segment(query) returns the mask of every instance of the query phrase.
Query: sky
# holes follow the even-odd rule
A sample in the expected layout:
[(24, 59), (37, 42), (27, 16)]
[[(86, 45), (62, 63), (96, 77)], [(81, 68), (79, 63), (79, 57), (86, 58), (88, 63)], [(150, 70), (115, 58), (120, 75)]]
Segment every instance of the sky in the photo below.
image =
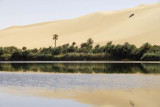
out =
[(116, 10), (134, 7), (139, 5), (142, 4), (149, 4), (156, 3), (160, 2), (160, 0), (0, 0), (0, 29), (3, 29), (11, 26), (20, 25), (26, 25), (35, 23), (51, 21), (58, 20), (70, 19), (78, 17), (86, 14), (95, 12), (100, 11), (107, 11)]

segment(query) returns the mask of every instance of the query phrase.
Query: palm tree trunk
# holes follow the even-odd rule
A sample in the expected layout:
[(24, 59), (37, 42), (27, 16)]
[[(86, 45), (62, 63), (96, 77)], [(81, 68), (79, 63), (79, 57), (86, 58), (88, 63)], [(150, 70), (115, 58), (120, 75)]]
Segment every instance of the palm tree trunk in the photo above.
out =
[(55, 40), (55, 48), (56, 46), (56, 38)]

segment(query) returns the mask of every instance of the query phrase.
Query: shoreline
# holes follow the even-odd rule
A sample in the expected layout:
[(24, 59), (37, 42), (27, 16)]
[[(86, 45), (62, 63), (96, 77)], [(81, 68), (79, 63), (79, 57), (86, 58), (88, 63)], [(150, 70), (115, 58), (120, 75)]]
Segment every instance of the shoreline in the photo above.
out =
[(112, 64), (117, 63), (123, 63), (121, 64), (126, 63), (147, 63), (145, 64), (149, 63), (153, 63), (157, 64), (155, 63), (160, 64), (160, 61), (0, 61), (0, 63), (101, 63), (99, 64), (104, 63), (114, 63)]
[(16, 74), (51, 74), (62, 75), (66, 74), (64, 75), (137, 75), (141, 76), (139, 75), (148, 76), (160, 76), (160, 74), (156, 74), (152, 73), (148, 74), (142, 73), (80, 73), (82, 72), (74, 73), (69, 73), (71, 72), (67, 73), (63, 73), (51, 72), (42, 72), (38, 71), (38, 72), (29, 71), (23, 72), (25, 71), (0, 71), (0, 74), (4, 73), (8, 74), (6, 73), (11, 74), (11, 73)]

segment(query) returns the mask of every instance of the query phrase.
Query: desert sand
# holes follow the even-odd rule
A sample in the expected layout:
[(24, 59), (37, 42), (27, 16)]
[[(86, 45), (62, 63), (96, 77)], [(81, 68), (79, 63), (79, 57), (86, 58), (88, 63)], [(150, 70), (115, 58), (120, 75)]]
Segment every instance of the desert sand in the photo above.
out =
[[(99, 44), (104, 45), (109, 41), (114, 41), (112, 42), (116, 44), (118, 43), (123, 44), (121, 43), (128, 42), (134, 44), (138, 46), (146, 42), (150, 42), (152, 44), (160, 45), (160, 3), (155, 4), (142, 5), (132, 8), (113, 11), (108, 11), (98, 12), (79, 17), (74, 19), (57, 21), (42, 23), (35, 24), (23, 26), (15, 26), (0, 30), (0, 46), (15, 46), (20, 48), (24, 46), (26, 46), (29, 48), (38, 48), (43, 47), (54, 46), (54, 41), (52, 40), (52, 36), (53, 34), (57, 34), (59, 35), (59, 39), (57, 43), (57, 45), (63, 45), (61, 44), (76, 42), (78, 46), (79, 44), (87, 40), (89, 38), (93, 38), (95, 42), (95, 44)], [(134, 14), (134, 16), (130, 18), (128, 17), (132, 14)]]

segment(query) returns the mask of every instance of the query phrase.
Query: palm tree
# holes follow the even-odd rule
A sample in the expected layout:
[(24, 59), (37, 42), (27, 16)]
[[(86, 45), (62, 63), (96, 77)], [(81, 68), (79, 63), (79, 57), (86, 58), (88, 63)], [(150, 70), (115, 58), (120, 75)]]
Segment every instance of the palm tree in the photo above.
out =
[(88, 46), (89, 45), (92, 45), (94, 42), (92, 38), (89, 38), (87, 41)]
[(24, 51), (27, 50), (27, 47), (23, 46), (25, 47), (22, 47), (23, 52)]
[(73, 42), (72, 45), (75, 46), (76, 44), (76, 42)]
[(98, 43), (95, 47), (95, 48), (99, 48), (100, 46)]
[(53, 35), (53, 40), (55, 40), (55, 48), (56, 46), (56, 40), (58, 40), (58, 35), (56, 34)]
[(106, 45), (112, 45), (112, 41), (109, 41), (109, 43), (108, 41)]
[(81, 43), (81, 48), (83, 48), (87, 46), (87, 43)]

